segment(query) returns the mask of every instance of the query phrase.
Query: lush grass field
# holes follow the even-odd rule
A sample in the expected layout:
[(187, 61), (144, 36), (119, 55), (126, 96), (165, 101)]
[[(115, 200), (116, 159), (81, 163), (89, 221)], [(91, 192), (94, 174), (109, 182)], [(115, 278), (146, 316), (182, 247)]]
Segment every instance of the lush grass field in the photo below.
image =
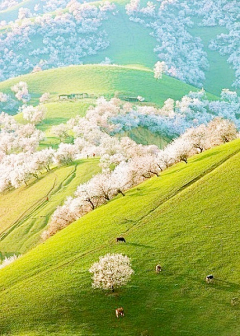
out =
[(0, 216), (1, 220), (0, 229), (0, 249), (2, 256), (14, 254), (20, 254), (24, 253), (34, 246), (39, 242), (41, 234), (45, 228), (52, 214), (55, 210), (57, 206), (63, 203), (67, 196), (73, 195), (78, 185), (87, 181), (100, 170), (97, 159), (80, 160), (71, 165), (53, 169), (48, 173), (42, 175), (39, 180), (33, 180), (28, 186), (24, 186), (20, 188), (6, 193), (0, 196)]
[[(84, 65), (82, 66), (74, 66), (50, 70), (28, 75), (24, 75), (16, 78), (5, 81), (0, 83), (0, 91), (6, 92), (10, 92), (10, 87), (20, 81), (24, 81), (28, 83), (30, 93), (32, 97), (31, 103), (37, 103), (39, 97), (45, 92), (49, 92), (53, 100), (58, 101), (58, 95), (63, 94), (80, 93), (84, 92), (98, 96), (103, 95), (110, 98), (115, 95), (136, 96), (140, 95), (144, 97), (146, 101), (162, 105), (167, 98), (179, 99), (190, 91), (197, 91), (194, 87), (183, 83), (171, 77), (165, 76), (160, 80), (154, 80), (153, 71), (139, 68), (133, 68), (129, 66), (90, 65)], [(215, 99), (215, 96), (209, 94), (209, 99)]]
[[(158, 178), (154, 178), (129, 191), (125, 197), (119, 197), (94, 211), (70, 226), (11, 265), (0, 271), (0, 305), (0, 331), (2, 335), (171, 335), (189, 335), (204, 336), (208, 334), (219, 336), (238, 336), (240, 331), (239, 324), (239, 306), (234, 307), (230, 305), (231, 298), (239, 296), (240, 287), (239, 282), (239, 187), (240, 139), (231, 143), (205, 152), (190, 159), (188, 164), (180, 163), (167, 170)], [(131, 257), (135, 273), (129, 285), (113, 294), (91, 289), (91, 277), (88, 270), (92, 263), (107, 252), (121, 252)], [(115, 308), (122, 306), (125, 310), (125, 317), (117, 320), (114, 313)], [(208, 273), (213, 273), (216, 279), (214, 284), (206, 284), (204, 280)], [(127, 244), (116, 244), (115, 237), (121, 234), (126, 238)], [(157, 263), (161, 263), (164, 271), (157, 275), (154, 270)]]

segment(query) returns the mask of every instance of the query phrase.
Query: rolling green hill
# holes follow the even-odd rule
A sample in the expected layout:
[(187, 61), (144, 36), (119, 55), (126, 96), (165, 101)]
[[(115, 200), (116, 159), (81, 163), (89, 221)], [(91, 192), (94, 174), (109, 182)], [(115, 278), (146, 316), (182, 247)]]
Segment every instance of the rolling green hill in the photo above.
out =
[[(240, 331), (239, 326), (239, 306), (234, 307), (229, 303), (233, 297), (239, 297), (240, 290), (239, 279), (239, 187), (240, 139), (230, 143), (213, 149), (191, 158), (188, 164), (180, 163), (167, 170), (158, 178), (153, 178), (129, 191), (124, 198), (120, 196), (74, 223), (9, 266), (0, 271), (0, 331), (2, 335), (130, 335), (189, 335), (204, 336), (208, 334), (219, 336), (238, 336)], [(131, 257), (135, 273), (129, 285), (113, 294), (91, 289), (91, 278), (88, 269), (98, 257), (109, 252), (120, 252)], [(118, 306), (125, 308), (125, 317), (117, 320), (114, 311)], [(213, 273), (216, 278), (214, 284), (206, 284), (204, 279), (208, 273)], [(116, 243), (115, 238), (122, 233), (126, 239), (126, 244)], [(155, 274), (155, 266), (159, 262), (163, 268), (162, 274)]]
[[(45, 71), (33, 74), (22, 76), (0, 83), (0, 91), (9, 93), (12, 86), (20, 81), (24, 81), (28, 83), (29, 88), (32, 98), (30, 103), (37, 104), (40, 96), (45, 92), (49, 92), (51, 96), (50, 102), (45, 105), (48, 111), (45, 120), (37, 127), (46, 132), (47, 138), (42, 144), (42, 146), (55, 145), (59, 141), (49, 133), (49, 129), (54, 125), (67, 122), (67, 120), (78, 115), (84, 116), (89, 106), (95, 104), (95, 99), (90, 98), (74, 101), (59, 101), (58, 95), (63, 94), (80, 93), (84, 92), (98, 96), (103, 95), (109, 99), (115, 96), (124, 97), (135, 97), (139, 95), (145, 98), (144, 104), (151, 103), (162, 106), (165, 100), (169, 98), (176, 100), (181, 99), (183, 95), (187, 94), (191, 91), (196, 91), (197, 89), (171, 77), (165, 76), (160, 80), (155, 79), (151, 70), (127, 66), (91, 65), (86, 65), (82, 66), (75, 66)], [(146, 144), (150, 144), (152, 139), (154, 144), (162, 146), (167, 140), (160, 137), (153, 136), (142, 130), (139, 130), (128, 133), (129, 136), (138, 142)], [(208, 99), (213, 100), (218, 98), (214, 95), (208, 94)], [(15, 117), (20, 122), (24, 122), (20, 114)]]
[[(32, 99), (29, 103), (36, 103), (41, 95), (45, 92), (50, 92), (53, 101), (58, 101), (58, 95), (63, 94), (80, 93), (84, 92), (98, 96), (103, 95), (110, 98), (115, 95), (134, 96), (142, 95), (146, 101), (162, 105), (167, 98), (179, 99), (190, 91), (196, 91), (196, 88), (173, 78), (164, 75), (160, 81), (155, 79), (151, 70), (127, 66), (95, 65), (84, 65), (82, 66), (73, 66), (43, 71), (38, 73), (20, 76), (0, 83), (0, 91), (9, 93), (11, 86), (21, 81), (27, 82)], [(215, 99), (215, 96), (209, 94), (209, 98)]]

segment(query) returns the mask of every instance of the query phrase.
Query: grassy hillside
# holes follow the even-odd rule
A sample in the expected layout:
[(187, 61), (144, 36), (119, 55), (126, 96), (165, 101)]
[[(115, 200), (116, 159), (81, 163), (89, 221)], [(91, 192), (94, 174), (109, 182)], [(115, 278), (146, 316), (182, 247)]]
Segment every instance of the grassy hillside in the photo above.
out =
[[(110, 98), (115, 95), (136, 96), (140, 95), (144, 97), (146, 101), (162, 105), (167, 98), (179, 99), (190, 91), (197, 91), (193, 86), (185, 84), (180, 81), (164, 75), (161, 80), (154, 79), (153, 72), (149, 70), (124, 66), (92, 65), (85, 65), (83, 66), (73, 66), (45, 71), (33, 74), (21, 76), (16, 78), (5, 81), (0, 83), (0, 91), (6, 92), (10, 92), (10, 87), (20, 81), (28, 82), (29, 90), (32, 96), (32, 103), (36, 103), (41, 95), (45, 92), (49, 92), (53, 100), (58, 100), (58, 94), (64, 94), (79, 93), (84, 92), (97, 95), (103, 95)], [(210, 100), (217, 97), (209, 95)]]
[[(49, 92), (51, 96), (50, 102), (46, 104), (47, 112), (45, 120), (37, 127), (45, 132), (47, 137), (41, 144), (42, 147), (53, 146), (59, 143), (59, 140), (54, 137), (49, 131), (52, 126), (67, 122), (67, 120), (78, 115), (84, 116), (89, 106), (95, 104), (95, 99), (89, 98), (76, 101), (59, 101), (58, 94), (66, 94), (84, 92), (98, 96), (103, 95), (109, 99), (115, 96), (124, 97), (135, 97), (139, 95), (143, 96), (146, 101), (142, 104), (152, 103), (162, 107), (165, 100), (169, 98), (177, 100), (191, 91), (196, 91), (195, 87), (183, 83), (166, 75), (160, 80), (154, 79), (153, 72), (150, 70), (127, 66), (117, 66), (85, 65), (83, 66), (75, 66), (51, 70), (23, 76), (0, 83), (0, 91), (6, 92), (10, 93), (10, 87), (20, 81), (27, 81), (32, 98), (30, 103), (34, 104), (38, 104), (39, 98), (44, 92)], [(143, 129), (138, 129), (126, 134), (138, 143), (149, 144), (153, 143), (162, 148), (166, 143), (167, 139), (154, 135)], [(21, 114), (16, 116), (17, 121), (24, 122)], [(213, 100), (217, 97), (208, 93), (208, 99)]]
[[(42, 147), (56, 144), (60, 142), (49, 133), (49, 129), (54, 125), (67, 122), (68, 119), (77, 115), (84, 116), (89, 106), (95, 104), (95, 99), (90, 98), (76, 101), (59, 101), (58, 95), (84, 92), (98, 96), (103, 95), (109, 99), (115, 96), (124, 97), (135, 97), (139, 95), (143, 96), (145, 100), (144, 104), (150, 102), (161, 107), (166, 99), (171, 98), (178, 100), (191, 91), (196, 91), (195, 87), (183, 83), (178, 80), (165, 76), (160, 80), (154, 79), (153, 72), (150, 70), (125, 66), (116, 66), (86, 65), (82, 66), (75, 66), (45, 71), (39, 73), (22, 76), (0, 83), (0, 91), (9, 93), (11, 86), (20, 81), (27, 81), (32, 98), (30, 103), (34, 104), (38, 104), (39, 98), (44, 92), (49, 92), (51, 96), (50, 102), (45, 105), (48, 111), (45, 120), (37, 127), (46, 132), (47, 139), (42, 143)], [(148, 132), (142, 131), (133, 131), (128, 135), (138, 142), (146, 144), (150, 144), (149, 139), (153, 140), (155, 144), (162, 146), (166, 141), (160, 137), (156, 136), (151, 136)], [(21, 114), (15, 117), (19, 122), (23, 122)], [(217, 97), (208, 93), (208, 98), (215, 100)]]
[[(11, 335), (175, 335), (189, 335), (204, 336), (208, 334), (224, 336), (239, 336), (239, 307), (231, 307), (231, 298), (239, 296), (239, 266), (240, 262), (238, 250), (239, 242), (239, 187), (240, 139), (229, 144), (207, 151), (190, 159), (188, 164), (180, 163), (167, 170), (158, 178), (154, 178), (129, 191), (125, 197), (120, 197), (97, 209), (70, 226), (11, 265), (0, 271), (1, 308), (0, 315), (0, 330), (2, 334)], [(121, 252), (131, 257), (135, 273), (130, 284), (113, 294), (91, 289), (91, 279), (88, 270), (92, 263), (107, 252)], [(114, 313), (115, 308), (122, 306), (125, 310), (125, 317), (117, 320)], [(206, 284), (204, 280), (208, 273), (213, 273), (216, 279), (214, 284)], [(116, 244), (115, 237), (121, 234), (126, 238), (127, 244)], [(155, 265), (160, 262), (163, 268), (162, 274), (155, 274)]]
[(58, 205), (61, 205), (66, 198), (74, 193), (78, 185), (87, 181), (101, 169), (98, 166), (98, 159), (90, 159), (88, 160), (82, 160), (71, 165), (53, 169), (50, 173), (45, 174), (38, 180), (34, 180), (28, 186), (24, 186), (20, 188), (6, 193), (0, 196), (0, 216), (1, 220), (0, 227), (0, 249), (2, 256), (24, 253), (34, 246), (39, 242), (41, 234), (46, 227), (50, 217)]

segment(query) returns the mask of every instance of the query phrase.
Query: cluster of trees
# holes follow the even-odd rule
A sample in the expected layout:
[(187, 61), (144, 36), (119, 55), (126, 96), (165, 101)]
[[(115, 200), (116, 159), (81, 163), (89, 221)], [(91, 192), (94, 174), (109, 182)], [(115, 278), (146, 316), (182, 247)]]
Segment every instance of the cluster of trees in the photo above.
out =
[(24, 102), (22, 103), (27, 103), (30, 99), (31, 97), (28, 90), (28, 86), (26, 82), (21, 81), (21, 82), (18, 83), (11, 87), (11, 89), (15, 94), (15, 96), (18, 100)]
[[(11, 94), (7, 94), (3, 92), (0, 92), (0, 111), (9, 112), (7, 113), (13, 114), (17, 112), (25, 105), (28, 103), (31, 98), (31, 96), (29, 92), (28, 86), (26, 82), (20, 81), (20, 82), (12, 86), (11, 89), (12, 93)], [(40, 101), (41, 103), (45, 101)]]
[(2, 0), (0, 4), (0, 11), (6, 10), (17, 5), (19, 4), (17, 3), (19, 3), (23, 0)]
[[(96, 54), (99, 50), (103, 50), (109, 45), (106, 32), (100, 28), (103, 20), (107, 19), (107, 12), (112, 12), (116, 7), (108, 2), (98, 5), (89, 4), (85, 2), (81, 3), (75, 0), (71, 0), (67, 5), (66, 9), (59, 9), (55, 13), (49, 12), (37, 16), (33, 18), (31, 12), (25, 8), (19, 9), (19, 18), (8, 23), (5, 30), (0, 35), (0, 80), (2, 80), (32, 71), (40, 71), (45, 69), (75, 64), (82, 64), (84, 57)], [(52, 2), (47, 2), (48, 8), (52, 8)], [(33, 41), (38, 41), (37, 45)]]
[(26, 105), (28, 106), (23, 106), (21, 110), (23, 117), (26, 120), (30, 123), (33, 124), (37, 124), (41, 122), (44, 118), (47, 110), (45, 106), (41, 105), (35, 106), (35, 107), (31, 105)]
[[(180, 101), (167, 100), (161, 110), (151, 106), (134, 106), (129, 103), (124, 103), (115, 97), (109, 101), (102, 97), (98, 99), (95, 107), (90, 107), (84, 118), (78, 116), (69, 120), (66, 124), (61, 124), (52, 128), (52, 132), (60, 138), (61, 142), (57, 149), (50, 148), (38, 151), (39, 142), (44, 138), (44, 134), (36, 128), (36, 124), (44, 117), (45, 109), (42, 104), (36, 107), (24, 105), (22, 109), (23, 115), (29, 123), (19, 125), (14, 118), (4, 113), (0, 114), (0, 192), (12, 188), (17, 188), (33, 178), (38, 178), (43, 171), (47, 171), (53, 166), (65, 164), (84, 157), (93, 156), (99, 156), (102, 172), (78, 187), (74, 197), (69, 197), (63, 205), (58, 207), (52, 216), (49, 226), (43, 235), (45, 239), (97, 207), (107, 202), (118, 194), (125, 195), (126, 190), (153, 176), (159, 176), (160, 172), (175, 163), (181, 161), (187, 162), (188, 157), (216, 145), (233, 140), (237, 137), (237, 128), (231, 121), (219, 118), (212, 119), (215, 112), (226, 117), (231, 117), (239, 111), (240, 100), (236, 93), (226, 89), (222, 91), (221, 101), (209, 102), (203, 90), (199, 92), (191, 92)], [(128, 137), (115, 137), (114, 134), (131, 127), (144, 126), (154, 131), (153, 120), (158, 120), (159, 126), (164, 119), (168, 120), (169, 130), (175, 127), (177, 119), (182, 128), (177, 128), (179, 135), (187, 126), (191, 127), (181, 136), (172, 142), (162, 151), (155, 145), (146, 146), (136, 143)], [(14, 87), (14, 92), (25, 92), (26, 84), (20, 83)], [(49, 98), (49, 94), (45, 93), (42, 97), (44, 101)], [(201, 120), (202, 125), (197, 127)], [(1, 99), (5, 99), (4, 94)], [(181, 125), (180, 120), (184, 121)]]
[(221, 55), (229, 55), (228, 61), (233, 67), (235, 71), (236, 80), (233, 84), (234, 87), (239, 88), (240, 86), (240, 64), (239, 60), (240, 48), (239, 41), (240, 37), (239, 20), (239, 0), (203, 0), (201, 1), (197, 0), (193, 0), (191, 7), (190, 15), (196, 15), (201, 19), (200, 26), (205, 26), (209, 27), (216, 26), (221, 26), (225, 27), (229, 31), (226, 33), (222, 33), (217, 36), (217, 38), (211, 40), (209, 47), (213, 50), (218, 50)]
[[(92, 123), (93, 120), (103, 130), (109, 134), (112, 135), (133, 129), (133, 128), (142, 127), (148, 128), (152, 133), (156, 133), (171, 138), (177, 137), (188, 129), (209, 122), (215, 117), (219, 115), (223, 118), (231, 120), (240, 128), (240, 122), (238, 117), (240, 105), (240, 99), (235, 92), (225, 89), (221, 92), (221, 99), (216, 101), (209, 101), (204, 90), (197, 92), (191, 92), (180, 100), (175, 102), (173, 99), (167, 99), (162, 108), (156, 108), (152, 106), (135, 106), (129, 103), (124, 104), (118, 99), (114, 98), (109, 101), (103, 98), (99, 98), (95, 107), (89, 109), (86, 115), (86, 120)], [(62, 124), (56, 127), (58, 136), (66, 137), (71, 135), (67, 129), (71, 129), (70, 125), (64, 125)]]
[[(26, 104), (30, 97), (27, 83), (23, 82), (19, 82), (11, 88), (17, 99), (21, 103), (19, 111), (27, 122), (26, 124), (17, 123), (14, 117), (4, 112), (0, 113), (0, 192), (13, 187), (17, 188), (24, 183), (26, 184), (28, 180), (34, 176), (38, 179), (38, 174), (43, 168), (49, 169), (50, 164), (53, 164), (54, 158), (54, 151), (51, 149), (47, 149), (43, 151), (38, 151), (40, 141), (44, 139), (44, 133), (35, 127), (36, 125), (44, 119), (46, 111), (46, 107), (42, 104), (34, 107)], [(5, 104), (13, 99), (10, 96), (0, 92), (1, 103)], [(46, 93), (40, 98), (43, 102), (50, 96)]]
[(0, 193), (11, 188), (17, 188), (24, 184), (27, 185), (27, 182), (32, 178), (38, 178), (40, 173), (45, 169), (48, 171), (53, 163), (54, 161), (54, 150), (50, 148), (43, 150), (34, 152), (28, 151), (15, 154), (4, 155), (0, 161)]
[[(161, 171), (178, 162), (183, 161), (187, 163), (188, 157), (217, 145), (233, 140), (238, 137), (236, 127), (231, 121), (219, 118), (215, 118), (206, 125), (200, 125), (199, 127), (191, 128), (181, 136), (169, 144), (164, 150), (160, 150), (155, 146), (148, 146), (138, 145), (133, 141), (126, 137), (119, 139), (112, 137), (106, 133), (108, 120), (104, 116), (105, 108), (100, 104), (100, 111), (102, 112), (103, 120), (101, 120), (101, 112), (98, 119), (94, 109), (90, 109), (85, 118), (79, 118), (71, 119), (66, 126), (68, 132), (71, 125), (71, 132), (77, 136), (73, 144), (64, 144), (73, 150), (76, 149), (75, 157), (81, 157), (81, 155), (91, 155), (93, 149), (101, 157), (100, 161), (102, 168), (102, 173), (99, 173), (86, 183), (79, 185), (75, 193), (74, 197), (68, 197), (64, 204), (58, 207), (52, 216), (47, 230), (43, 233), (42, 238), (46, 239), (76, 220), (93, 210), (99, 206), (106, 203), (118, 194), (125, 195), (126, 190), (136, 185), (153, 176), (159, 176)], [(110, 109), (119, 108), (116, 104), (117, 100), (110, 101), (110, 107), (107, 112), (108, 114)], [(101, 101), (105, 106), (106, 102), (102, 98)]]
[(34, 10), (34, 12), (40, 13), (44, 13), (57, 11), (57, 10), (66, 8), (67, 4), (68, 4), (69, 0), (41, 0), (41, 2), (39, 2), (35, 5)]
[[(27, 152), (34, 152), (39, 145), (39, 141), (44, 138), (44, 134), (39, 130), (35, 127), (34, 123), (28, 123), (24, 125), (17, 123), (13, 117), (3, 112), (0, 115), (0, 153), (3, 155), (7, 155), (12, 153)], [(38, 110), (38, 106), (34, 109)], [(38, 113), (36, 111), (36, 116)], [(33, 118), (34, 120), (34, 113)]]
[(236, 21), (239, 14), (239, 7), (238, 0), (203, 0), (199, 1), (197, 0), (193, 0), (191, 6), (191, 15), (196, 15), (203, 20), (199, 24), (199, 26), (210, 26), (208, 27), (215, 26), (224, 26), (233, 21)]
[(146, 7), (140, 7), (140, 0), (131, 0), (129, 4), (126, 5), (126, 11), (132, 21), (137, 22), (152, 30), (153, 31), (149, 34), (155, 37), (157, 44), (154, 50), (159, 58), (167, 64), (167, 72), (169, 75), (189, 83), (198, 87), (202, 87), (205, 79), (204, 71), (208, 68), (207, 56), (203, 49), (203, 45), (200, 38), (194, 37), (188, 32), (187, 28), (193, 26), (193, 23), (189, 16), (190, 12), (189, 3), (176, 1), (162, 1), (158, 4), (154, 4), (149, 1)]

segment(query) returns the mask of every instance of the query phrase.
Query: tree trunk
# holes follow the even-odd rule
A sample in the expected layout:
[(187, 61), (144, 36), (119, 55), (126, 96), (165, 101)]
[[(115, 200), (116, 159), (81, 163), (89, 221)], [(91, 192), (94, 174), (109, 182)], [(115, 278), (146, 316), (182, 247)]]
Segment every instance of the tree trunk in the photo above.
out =
[(121, 193), (122, 196), (126, 196), (125, 195), (122, 191), (123, 190), (118, 189), (118, 193)]

